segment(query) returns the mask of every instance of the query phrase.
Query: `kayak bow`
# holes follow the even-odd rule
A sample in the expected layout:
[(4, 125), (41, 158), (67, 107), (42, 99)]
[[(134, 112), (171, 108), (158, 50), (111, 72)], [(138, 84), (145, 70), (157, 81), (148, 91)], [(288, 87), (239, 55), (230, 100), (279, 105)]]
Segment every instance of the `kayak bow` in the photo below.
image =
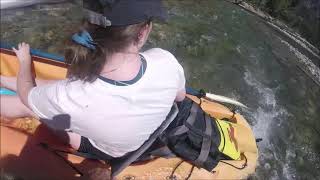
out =
[(203, 97), (208, 99), (208, 100), (220, 102), (225, 103), (236, 105), (241, 107), (248, 108), (248, 107), (240, 102), (237, 101), (228, 97), (223, 96), (210, 93), (207, 93), (203, 90), (198, 91), (190, 87), (187, 87), (186, 90), (187, 94), (189, 94), (201, 98)]

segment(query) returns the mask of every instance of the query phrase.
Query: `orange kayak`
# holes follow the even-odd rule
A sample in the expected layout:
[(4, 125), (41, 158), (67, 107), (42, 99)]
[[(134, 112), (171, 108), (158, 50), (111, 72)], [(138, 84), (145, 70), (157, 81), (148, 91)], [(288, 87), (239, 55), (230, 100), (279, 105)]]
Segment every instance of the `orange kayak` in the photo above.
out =
[[(11, 176), (28, 180), (29, 179), (36, 180), (51, 179), (55, 180), (66, 179), (107, 179), (110, 175), (110, 166), (101, 161), (87, 159), (65, 152), (73, 152), (72, 149), (58, 141), (50, 130), (36, 119), (26, 118), (13, 120), (10, 124), (5, 123), (1, 123), (0, 165), (2, 176)], [(258, 152), (256, 141), (251, 128), (245, 119), (239, 114), (234, 114), (226, 107), (220, 104), (203, 99), (202, 108), (213, 117), (220, 119), (225, 118), (229, 119), (233, 123), (235, 138), (237, 141), (237, 145), (243, 156), (240, 160), (227, 160), (218, 164), (211, 173), (203, 169), (193, 168), (191, 164), (184, 162), (179, 158), (158, 158), (145, 162), (129, 166), (115, 178), (120, 179), (184, 179), (188, 177), (191, 179), (244, 179), (254, 172), (257, 164)], [(33, 56), (35, 70), (37, 78), (44, 79), (63, 79), (66, 75), (66, 65), (63, 63), (50, 58), (46, 58), (41, 56)], [(18, 62), (12, 51), (1, 47), (0, 62), (0, 71), (1, 75), (12, 76), (16, 76), (18, 68)], [(198, 99), (189, 95), (190, 98), (197, 102)]]

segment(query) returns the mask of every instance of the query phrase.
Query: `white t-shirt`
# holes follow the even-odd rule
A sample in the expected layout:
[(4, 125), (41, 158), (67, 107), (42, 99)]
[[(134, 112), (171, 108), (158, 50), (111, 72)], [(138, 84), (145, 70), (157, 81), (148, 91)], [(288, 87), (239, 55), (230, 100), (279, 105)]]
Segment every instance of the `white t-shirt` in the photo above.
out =
[(56, 129), (63, 128), (71, 131), (88, 138), (93, 146), (111, 156), (116, 157), (122, 156), (126, 153), (138, 149), (161, 124), (165, 119), (171, 108), (176, 97), (177, 92), (185, 88), (185, 78), (183, 69), (174, 56), (169, 52), (159, 48), (154, 48), (140, 54), (145, 58), (147, 65), (144, 75), (136, 83), (126, 86), (117, 86), (98, 79), (92, 83), (85, 83), (79, 80), (75, 81), (62, 80), (55, 83), (33, 88), (29, 94), (28, 99), (29, 105), (36, 114), (41, 118), (50, 119), (59, 114), (68, 114), (71, 118), (69, 123), (66, 119), (60, 120), (56, 118), (47, 122), (49, 126)]

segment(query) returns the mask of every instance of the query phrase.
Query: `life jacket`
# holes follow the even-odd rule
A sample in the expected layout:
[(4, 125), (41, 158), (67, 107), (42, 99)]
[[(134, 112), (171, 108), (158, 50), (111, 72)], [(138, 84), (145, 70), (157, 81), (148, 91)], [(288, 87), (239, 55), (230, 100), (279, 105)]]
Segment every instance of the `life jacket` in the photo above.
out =
[(234, 134), (233, 123), (226, 120), (221, 120), (211, 117), (203, 111), (199, 104), (186, 97), (183, 101), (173, 106), (165, 121), (161, 125), (139, 149), (121, 158), (117, 158), (113, 161), (111, 161), (111, 166), (112, 176), (114, 177), (132, 163), (150, 159), (153, 157), (164, 157), (168, 158), (176, 156), (198, 167), (211, 171), (216, 167), (220, 160), (237, 160), (241, 157)]
[(179, 104), (179, 112), (177, 116), (163, 134), (161, 138), (172, 152), (181, 158), (195, 165), (200, 168), (200, 167), (210, 171), (218, 164), (220, 160), (236, 160), (240, 159), (240, 152), (237, 146), (236, 140), (234, 137), (234, 130), (232, 126), (232, 123), (224, 120), (219, 120), (209, 116), (210, 115), (203, 111), (200, 105), (188, 98), (187, 98)]

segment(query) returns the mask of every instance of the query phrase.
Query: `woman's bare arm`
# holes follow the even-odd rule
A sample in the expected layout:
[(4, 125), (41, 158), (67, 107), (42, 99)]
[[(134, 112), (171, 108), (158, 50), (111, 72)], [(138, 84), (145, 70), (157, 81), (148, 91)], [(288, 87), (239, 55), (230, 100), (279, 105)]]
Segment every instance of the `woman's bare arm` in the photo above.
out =
[(177, 93), (177, 95), (175, 101), (178, 102), (183, 101), (186, 95), (186, 90), (184, 89), (180, 91)]
[[(15, 91), (17, 91), (17, 77), (12, 77), (0, 75), (0, 87), (2, 87)], [(45, 84), (52, 83), (56, 82), (58, 80), (49, 80), (39, 79), (35, 79), (37, 87), (38, 86), (40, 86)]]
[(13, 48), (13, 50), (16, 54), (19, 61), (19, 69), (17, 79), (17, 94), (19, 95), (20, 99), (25, 106), (29, 108), (28, 101), (28, 95), (31, 89), (36, 86), (35, 79), (33, 75), (31, 70), (32, 62), (30, 52), (30, 46), (27, 44), (23, 42), (18, 45), (18, 49)]

